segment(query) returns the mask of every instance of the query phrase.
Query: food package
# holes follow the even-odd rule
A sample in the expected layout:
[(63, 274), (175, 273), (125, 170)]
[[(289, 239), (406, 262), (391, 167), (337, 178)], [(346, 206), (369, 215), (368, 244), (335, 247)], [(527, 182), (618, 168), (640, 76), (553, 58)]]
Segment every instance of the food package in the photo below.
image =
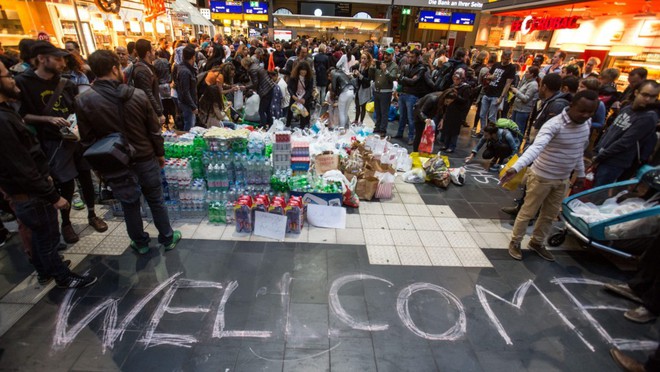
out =
[(441, 156), (437, 156), (430, 159), (424, 163), (423, 167), (426, 173), (426, 177), (428, 181), (439, 187), (446, 188), (451, 181), (451, 177), (444, 160)]
[(362, 178), (357, 181), (356, 189), (356, 193), (361, 200), (371, 200), (374, 196), (377, 190), (379, 182), (378, 178), (371, 176)]
[(459, 167), (461, 168), (449, 168), (449, 170), (451, 178), (451, 182), (458, 186), (463, 186), (465, 182), (466, 169), (463, 167)]

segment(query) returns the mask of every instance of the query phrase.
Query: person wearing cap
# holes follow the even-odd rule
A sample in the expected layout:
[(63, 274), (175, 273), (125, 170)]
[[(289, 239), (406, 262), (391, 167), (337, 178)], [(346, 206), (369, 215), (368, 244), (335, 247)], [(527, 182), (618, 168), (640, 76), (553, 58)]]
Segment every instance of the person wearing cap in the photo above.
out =
[[(67, 120), (74, 112), (74, 98), (78, 93), (78, 88), (71, 80), (63, 79), (61, 75), (66, 67), (65, 56), (70, 55), (67, 51), (60, 49), (45, 41), (37, 41), (32, 48), (32, 53), (35, 57), (35, 68), (30, 69), (16, 77), (16, 83), (22, 93), (19, 113), (36, 134), (49, 162), (50, 172), (58, 191), (70, 204), (75, 190), (75, 178), (79, 178), (81, 187), (88, 211), (88, 222), (96, 231), (103, 232), (107, 230), (107, 224), (94, 213), (94, 189), (89, 168), (83, 161), (80, 144), (63, 136), (72, 124)], [(62, 225), (62, 234), (66, 243), (73, 244), (80, 239), (72, 227), (70, 217), (70, 209), (61, 209)], [(53, 97), (61, 84), (60, 92), (57, 97)]]
[(388, 119), (389, 108), (391, 103), (393, 91), (393, 85), (398, 75), (398, 65), (393, 61), (395, 50), (391, 47), (384, 50), (383, 61), (377, 64), (375, 72), (374, 83), (374, 108), (376, 115), (376, 119), (374, 129), (375, 132), (385, 135), (387, 134)]
[(39, 146), (39, 142), (28, 129), (20, 115), (10, 106), (11, 102), (19, 99), (21, 92), (12, 75), (7, 68), (8, 58), (0, 56), (0, 130), (0, 155), (4, 159), (12, 159), (4, 164), (0, 171), (0, 187), (12, 202), (17, 218), (31, 230), (31, 261), (37, 271), (39, 284), (45, 285), (54, 278), (59, 287), (68, 288), (80, 288), (88, 286), (96, 282), (97, 278), (92, 276), (81, 276), (71, 272), (58, 253), (60, 238), (58, 227), (57, 209), (69, 209), (70, 203), (59, 194), (49, 174), (47, 157)]

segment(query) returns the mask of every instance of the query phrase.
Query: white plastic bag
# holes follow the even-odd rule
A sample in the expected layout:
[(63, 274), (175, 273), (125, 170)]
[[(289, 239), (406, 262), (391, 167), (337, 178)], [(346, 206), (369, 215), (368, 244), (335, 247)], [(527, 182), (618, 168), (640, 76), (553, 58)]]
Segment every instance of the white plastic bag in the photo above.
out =
[(234, 91), (234, 97), (233, 108), (237, 110), (239, 110), (243, 107), (244, 103), (243, 91), (239, 90), (238, 89), (235, 93)]
[(402, 177), (403, 177), (404, 182), (411, 183), (424, 183), (425, 181), (426, 176), (425, 171), (421, 168), (416, 168), (411, 170), (404, 173)]
[(464, 167), (459, 167), (461, 168), (449, 168), (450, 176), (451, 178), (451, 182), (458, 186), (463, 186), (465, 182), (465, 177), (466, 171)]

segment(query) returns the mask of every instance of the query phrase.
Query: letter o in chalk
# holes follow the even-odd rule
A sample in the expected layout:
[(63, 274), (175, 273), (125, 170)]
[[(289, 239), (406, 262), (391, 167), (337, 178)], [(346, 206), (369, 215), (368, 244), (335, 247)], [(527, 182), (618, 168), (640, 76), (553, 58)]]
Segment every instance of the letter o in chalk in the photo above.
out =
[(524, 35), (528, 34), (531, 30), (531, 26), (529, 24), (533, 19), (533, 18), (530, 14), (523, 19), (521, 26), (521, 31), (523, 35)]
[[(466, 332), (466, 315), (462, 303), (455, 295), (444, 288), (433, 284), (432, 283), (414, 283), (403, 289), (399, 293), (397, 297), (397, 312), (401, 320), (406, 327), (417, 336), (430, 340), (453, 341), (463, 336)], [(409, 312), (408, 300), (411, 295), (422, 290), (429, 290), (437, 292), (450, 302), (454, 304), (459, 311), (459, 318), (456, 324), (445, 332), (441, 334), (431, 334), (421, 331), (413, 322)]]

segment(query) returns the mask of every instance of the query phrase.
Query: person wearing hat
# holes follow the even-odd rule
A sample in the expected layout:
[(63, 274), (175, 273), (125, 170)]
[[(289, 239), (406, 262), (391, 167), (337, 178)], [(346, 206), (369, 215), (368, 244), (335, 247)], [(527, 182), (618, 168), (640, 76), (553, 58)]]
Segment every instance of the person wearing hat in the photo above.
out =
[(376, 65), (374, 81), (374, 108), (376, 115), (376, 119), (374, 129), (375, 132), (385, 135), (387, 134), (388, 119), (389, 108), (391, 103), (393, 91), (393, 85), (398, 75), (398, 65), (393, 61), (395, 50), (391, 47), (384, 50), (383, 61)]
[[(65, 56), (70, 55), (67, 51), (58, 48), (46, 41), (36, 41), (32, 48), (32, 53), (35, 57), (35, 67), (24, 72), (16, 77), (16, 83), (22, 93), (19, 113), (36, 134), (49, 162), (50, 172), (59, 193), (71, 204), (75, 188), (75, 177), (81, 181), (81, 187), (88, 211), (88, 222), (95, 230), (102, 232), (107, 230), (107, 224), (94, 213), (94, 189), (89, 168), (83, 161), (81, 147), (68, 129), (72, 124), (67, 120), (74, 112), (74, 99), (78, 92), (77, 86), (71, 81), (60, 76), (66, 67)], [(71, 244), (76, 243), (79, 239), (71, 224), (70, 209), (60, 209), (62, 220), (62, 234), (66, 243)]]

